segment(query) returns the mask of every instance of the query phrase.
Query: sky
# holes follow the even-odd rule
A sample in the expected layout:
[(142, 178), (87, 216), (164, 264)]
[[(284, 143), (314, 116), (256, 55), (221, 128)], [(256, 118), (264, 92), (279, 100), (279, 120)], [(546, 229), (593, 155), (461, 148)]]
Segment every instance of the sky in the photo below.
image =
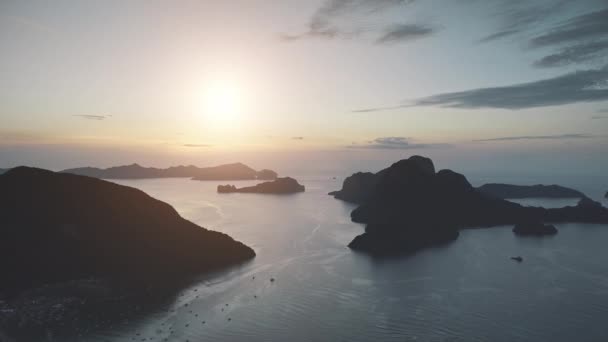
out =
[(532, 169), (568, 170), (601, 172), (608, 167), (608, 3), (604, 0), (223, 0), (36, 1), (0, 0), (0, 168), (24, 164), (56, 169), (86, 165), (109, 166), (134, 162), (156, 166), (183, 164), (208, 165), (239, 160), (263, 167), (276, 165), (288, 168), (295, 161), (308, 160), (319, 166), (337, 170), (342, 165), (373, 168), (412, 154), (429, 155), (457, 168), (487, 167), (499, 169), (523, 164)]

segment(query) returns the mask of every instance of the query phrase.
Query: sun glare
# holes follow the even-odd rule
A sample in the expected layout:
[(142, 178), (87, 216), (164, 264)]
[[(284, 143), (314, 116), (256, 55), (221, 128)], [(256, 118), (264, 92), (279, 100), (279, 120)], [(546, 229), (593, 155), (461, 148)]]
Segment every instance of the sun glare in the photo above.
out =
[(242, 114), (242, 96), (241, 91), (237, 85), (233, 83), (224, 81), (225, 82), (217, 82), (209, 85), (206, 90), (204, 96), (204, 115), (207, 122), (215, 125), (220, 124), (233, 123), (239, 120)]

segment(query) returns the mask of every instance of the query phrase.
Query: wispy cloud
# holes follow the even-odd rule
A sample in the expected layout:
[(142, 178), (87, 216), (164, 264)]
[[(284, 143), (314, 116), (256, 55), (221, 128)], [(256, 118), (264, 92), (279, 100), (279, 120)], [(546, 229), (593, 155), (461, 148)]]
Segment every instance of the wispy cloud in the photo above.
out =
[(430, 144), (412, 143), (412, 139), (404, 137), (382, 137), (360, 144), (354, 143), (351, 145), (347, 146), (348, 148), (361, 149), (368, 149), (391, 150), (414, 149), (428, 148), (435, 147), (448, 147), (450, 144)]
[[(604, 0), (584, 0), (576, 1), (562, 0), (514, 1), (487, 0), (486, 4), (494, 8), (493, 18), (501, 23), (497, 31), (483, 37), (478, 41), (485, 43), (517, 35), (517, 43), (527, 39), (526, 47), (534, 49), (553, 50), (532, 64), (537, 67), (545, 68), (587, 63), (595, 63), (596, 66), (606, 63), (606, 56), (608, 52), (608, 3)], [(584, 8), (585, 12), (580, 11)]]
[(534, 48), (556, 48), (555, 52), (535, 62), (534, 65), (538, 67), (557, 67), (571, 64), (590, 63), (605, 63), (608, 50), (608, 8), (604, 8), (576, 16), (559, 23), (545, 32), (531, 39), (529, 45)]
[(199, 148), (211, 147), (211, 145), (207, 144), (183, 144), (184, 147)]
[(593, 120), (595, 120), (608, 119), (608, 115), (595, 115), (590, 118)]
[(379, 44), (403, 42), (428, 36), (436, 32), (435, 28), (425, 24), (405, 23), (397, 24), (384, 21), (381, 15), (386, 12), (398, 10), (414, 2), (416, 0), (325, 0), (319, 8), (314, 12), (307, 25), (307, 29), (303, 32), (295, 34), (284, 34), (280, 37), (285, 41), (294, 41), (313, 38), (328, 39), (350, 39), (362, 36), (369, 33), (377, 36), (375, 42)]
[(484, 37), (479, 40), (480, 43), (485, 43), (504, 38), (519, 33), (519, 30), (514, 29), (510, 29), (491, 34)]
[(403, 105), (390, 106), (380, 107), (375, 107), (367, 108), (352, 110), (353, 113), (367, 113), (372, 112), (385, 111), (399, 109), (414, 106), (410, 104), (405, 104)]
[(531, 40), (531, 45), (535, 47), (540, 47), (568, 43), (578, 43), (584, 40), (592, 38), (605, 38), (608, 33), (608, 7), (600, 10), (595, 11), (574, 17), (558, 25), (547, 32), (536, 37)]
[(74, 115), (72, 116), (77, 117), (89, 120), (95, 120), (99, 121), (104, 120), (112, 116), (110, 115), (88, 115), (82, 114), (84, 115)]
[(552, 67), (565, 66), (571, 64), (594, 61), (603, 57), (608, 53), (608, 40), (602, 41), (595, 41), (567, 46), (561, 49), (557, 52), (546, 56), (534, 62), (534, 65), (538, 67)]
[(293, 140), (304, 140), (304, 137), (300, 136), (296, 136), (291, 138)]
[(590, 134), (575, 133), (577, 134), (569, 134), (547, 135), (542, 135), (520, 136), (514, 136), (493, 138), (481, 139), (474, 140), (472, 141), (479, 142), (507, 141), (526, 140), (556, 140), (579, 139), (586, 139), (596, 137)]
[(409, 24), (396, 24), (388, 27), (385, 31), (380, 37), (376, 39), (376, 42), (380, 44), (387, 43), (393, 43), (412, 40), (421, 38), (426, 37), (432, 34), (437, 30), (432, 27), (427, 25)]
[(486, 43), (502, 39), (516, 35), (528, 30), (543, 22), (552, 16), (559, 13), (567, 2), (566, 0), (536, 1), (522, 1), (516, 0), (508, 1), (496, 0), (498, 1), (489, 0), (484, 1), (494, 8), (492, 15), (500, 26), (498, 31), (487, 35), (480, 39), (479, 42)]
[(536, 107), (560, 105), (582, 102), (608, 101), (608, 65), (603, 68), (574, 72), (548, 79), (500, 87), (482, 88), (457, 92), (439, 94), (416, 100), (414, 104), (420, 106), (437, 106), (457, 108), (493, 108), (517, 110)]

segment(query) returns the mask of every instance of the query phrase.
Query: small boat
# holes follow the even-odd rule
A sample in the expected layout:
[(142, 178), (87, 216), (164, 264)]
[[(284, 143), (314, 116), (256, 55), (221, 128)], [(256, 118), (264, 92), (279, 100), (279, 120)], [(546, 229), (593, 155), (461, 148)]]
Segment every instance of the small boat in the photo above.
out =
[(523, 260), (524, 259), (520, 256), (515, 256), (517, 257), (511, 257), (511, 259), (518, 262), (522, 262)]

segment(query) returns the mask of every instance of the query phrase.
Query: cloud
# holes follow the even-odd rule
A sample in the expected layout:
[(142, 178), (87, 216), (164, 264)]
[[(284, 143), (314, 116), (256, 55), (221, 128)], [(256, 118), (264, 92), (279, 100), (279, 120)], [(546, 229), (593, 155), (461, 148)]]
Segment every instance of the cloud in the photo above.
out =
[(385, 111), (398, 109), (406, 107), (410, 107), (413, 105), (398, 105), (396, 106), (374, 107), (352, 110), (353, 113), (365, 113), (381, 111)]
[(596, 116), (592, 116), (591, 119), (594, 120), (608, 119), (608, 115), (594, 115)]
[(486, 0), (487, 3), (497, 8), (493, 12), (493, 17), (497, 18), (496, 21), (501, 22), (499, 30), (480, 39), (479, 42), (484, 43), (490, 42), (519, 34), (531, 28), (563, 10), (567, 0), (553, 1), (521, 1), (517, 0), (505, 1), (499, 1)]
[(291, 138), (293, 140), (304, 140), (304, 137), (300, 136), (296, 136)]
[(304, 32), (296, 34), (282, 34), (281, 38), (285, 41), (294, 41), (311, 38), (332, 39), (352, 39), (370, 33), (378, 35), (374, 42), (380, 44), (407, 41), (428, 36), (437, 31), (428, 25), (410, 24), (396, 24), (386, 23), (380, 15), (386, 12), (393, 12), (414, 2), (416, 0), (325, 0), (319, 8), (315, 11), (310, 19)]
[[(550, 53), (533, 63), (534, 66), (543, 68), (564, 66), (572, 64), (591, 63), (603, 64), (607, 62), (606, 57), (608, 50), (608, 3), (604, 0), (580, 0), (575, 2), (567, 0), (510, 1), (492, 0), (487, 0), (487, 4), (495, 7), (494, 16), (498, 22), (502, 22), (498, 30), (481, 38), (479, 42), (486, 43), (512, 36), (518, 35), (518, 40), (527, 39), (527, 47), (534, 49), (553, 49)], [(581, 14), (581, 9), (586, 10)]]
[(494, 33), (484, 37), (479, 40), (480, 43), (484, 43), (504, 38), (510, 36), (514, 35), (520, 32), (519, 30), (513, 29), (509, 29), (511, 30), (506, 30)]
[(593, 135), (587, 134), (578, 133), (576, 134), (568, 134), (548, 135), (526, 136), (517, 136), (503, 137), (472, 140), (478, 142), (506, 141), (527, 140), (555, 140), (578, 139), (584, 139), (593, 138)]
[(567, 43), (578, 43), (582, 40), (593, 38), (604, 38), (608, 33), (608, 8), (599, 10), (574, 17), (558, 25), (546, 33), (532, 39), (530, 42), (533, 47), (542, 47), (552, 45)]
[(456, 108), (495, 108), (516, 110), (536, 107), (562, 105), (581, 102), (608, 101), (608, 65), (603, 68), (573, 72), (552, 78), (507, 86), (474, 89), (465, 91), (439, 94), (416, 100), (414, 104), (418, 106), (438, 106)]
[(533, 48), (556, 48), (557, 51), (535, 62), (534, 65), (538, 67), (555, 67), (581, 63), (606, 63), (606, 56), (608, 52), (608, 8), (604, 8), (576, 16), (561, 22), (541, 34), (536, 36), (530, 40), (529, 45)]
[(211, 145), (207, 144), (185, 144), (182, 146), (187, 147), (196, 148), (211, 147)]
[(347, 146), (348, 148), (361, 149), (368, 149), (391, 150), (414, 149), (436, 147), (446, 147), (450, 145), (446, 144), (427, 144), (411, 143), (409, 138), (403, 137), (380, 137), (382, 138), (377, 138), (364, 144), (354, 144)]
[(74, 117), (78, 117), (89, 120), (98, 120), (96, 121), (104, 120), (107, 118), (111, 117), (111, 115), (73, 115)]
[(424, 25), (410, 24), (396, 24), (387, 28), (383, 34), (378, 38), (376, 39), (376, 43), (395, 43), (395, 42), (412, 40), (422, 38), (430, 35), (434, 33), (435, 29), (429, 26)]
[(585, 43), (568, 46), (561, 49), (556, 53), (546, 56), (541, 59), (534, 62), (534, 65), (538, 67), (550, 67), (565, 66), (571, 64), (588, 62), (600, 59), (605, 56), (608, 51), (608, 40), (596, 41)]

